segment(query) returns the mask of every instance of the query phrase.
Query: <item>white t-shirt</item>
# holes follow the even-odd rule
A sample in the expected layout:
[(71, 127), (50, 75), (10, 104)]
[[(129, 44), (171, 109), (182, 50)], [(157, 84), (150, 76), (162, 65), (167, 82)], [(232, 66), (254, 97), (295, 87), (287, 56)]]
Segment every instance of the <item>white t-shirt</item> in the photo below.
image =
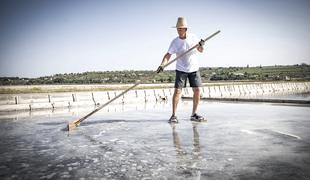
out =
[[(199, 39), (193, 34), (188, 34), (187, 32), (186, 39), (181, 39), (178, 37), (177, 37), (173, 40), (172, 41), (168, 50), (168, 53), (171, 54), (176, 54), (176, 56), (180, 55), (181, 54), (197, 44), (199, 41)], [(178, 59), (177, 58), (176, 66), (176, 70), (184, 72), (193, 72), (198, 71), (199, 67), (198, 61), (197, 58), (197, 49), (193, 49), (193, 50), (189, 52), (183, 56)]]

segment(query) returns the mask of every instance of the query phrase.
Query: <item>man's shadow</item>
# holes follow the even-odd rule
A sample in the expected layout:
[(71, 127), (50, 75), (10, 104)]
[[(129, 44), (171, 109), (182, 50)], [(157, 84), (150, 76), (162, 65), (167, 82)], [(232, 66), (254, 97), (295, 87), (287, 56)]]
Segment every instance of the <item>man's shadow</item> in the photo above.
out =
[(182, 147), (181, 139), (180, 138), (176, 129), (177, 129), (177, 125), (171, 123), (173, 142), (173, 144), (175, 148), (176, 152), (176, 175), (185, 178), (200, 177), (201, 173), (201, 169), (202, 170), (205, 168), (201, 167), (201, 160), (203, 159), (201, 151), (200, 141), (198, 129), (199, 123), (192, 123), (193, 139), (192, 138), (193, 146), (192, 151), (188, 152), (187, 152), (184, 147)]

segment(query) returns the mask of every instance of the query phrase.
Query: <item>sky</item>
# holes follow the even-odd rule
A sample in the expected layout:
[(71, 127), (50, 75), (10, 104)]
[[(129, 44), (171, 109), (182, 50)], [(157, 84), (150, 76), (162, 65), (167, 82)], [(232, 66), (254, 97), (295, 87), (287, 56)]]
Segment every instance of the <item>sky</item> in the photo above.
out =
[[(288, 65), (305, 63), (310, 64), (310, 0), (189, 0), (158, 0), (154, 1), (140, 0), (23, 0), (0, 0), (0, 77), (35, 77), (46, 76), (61, 73), (79, 73), (89, 71), (142, 70), (156, 70), (168, 48), (170, 43), (177, 35), (176, 29), (171, 27), (176, 25), (177, 18), (181, 16), (186, 18), (189, 26), (188, 31), (195, 34), (200, 38), (204, 38), (221, 29), (221, 33), (206, 42), (204, 53), (198, 55), (200, 67), (258, 66), (263, 65)], [(176, 65), (172, 64), (166, 69), (174, 69)]]

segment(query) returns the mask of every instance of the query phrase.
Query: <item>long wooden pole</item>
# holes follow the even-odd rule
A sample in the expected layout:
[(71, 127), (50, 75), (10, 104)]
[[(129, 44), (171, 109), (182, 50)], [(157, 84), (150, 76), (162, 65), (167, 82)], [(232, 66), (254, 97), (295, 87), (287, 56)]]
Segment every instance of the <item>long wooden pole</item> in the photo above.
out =
[[(68, 131), (69, 131), (75, 128), (80, 125), (80, 123), (86, 119), (90, 116), (103, 108), (111, 103), (115, 100), (117, 99), (140, 84), (142, 82), (138, 81), (132, 86), (127, 89), (104, 104), (100, 106), (94, 110), (83, 117), (68, 124), (67, 129), (68, 127)], [(174, 62), (178, 59), (186, 54), (199, 46), (199, 43), (197, 43), (197, 44), (189, 49), (183, 53), (179, 55), (173, 59), (163, 66), (163, 68), (167, 67), (168, 66)], [(221, 32), (219, 31), (217, 31), (205, 39), (203, 40), (206, 41), (210, 39), (219, 33)]]

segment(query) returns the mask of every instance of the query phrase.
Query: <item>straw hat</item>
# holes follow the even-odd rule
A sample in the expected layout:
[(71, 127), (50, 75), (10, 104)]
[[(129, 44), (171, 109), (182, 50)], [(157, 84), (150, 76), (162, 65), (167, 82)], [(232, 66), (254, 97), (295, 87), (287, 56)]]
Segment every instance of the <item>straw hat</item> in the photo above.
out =
[(183, 17), (178, 17), (177, 23), (175, 27), (173, 28), (187, 28), (187, 22), (185, 18)]

